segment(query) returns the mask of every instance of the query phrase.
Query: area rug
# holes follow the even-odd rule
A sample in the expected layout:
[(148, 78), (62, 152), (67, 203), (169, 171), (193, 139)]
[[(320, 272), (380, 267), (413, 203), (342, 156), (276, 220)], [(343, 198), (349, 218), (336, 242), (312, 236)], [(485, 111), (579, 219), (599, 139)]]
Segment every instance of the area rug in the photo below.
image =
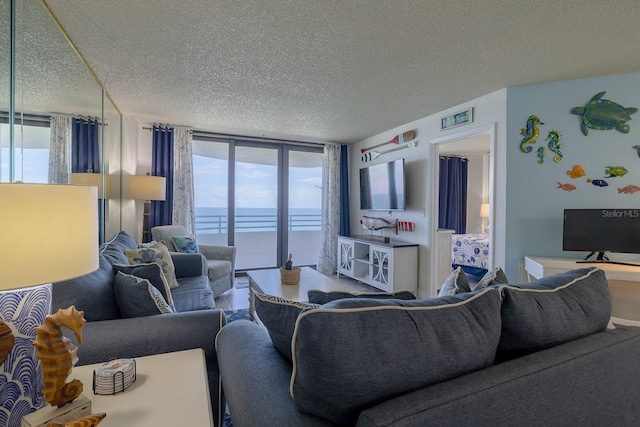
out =
[(228, 323), (232, 321), (243, 319), (244, 320), (252, 320), (250, 319), (249, 310), (247, 309), (241, 309), (237, 310), (227, 310), (224, 312), (227, 318)]

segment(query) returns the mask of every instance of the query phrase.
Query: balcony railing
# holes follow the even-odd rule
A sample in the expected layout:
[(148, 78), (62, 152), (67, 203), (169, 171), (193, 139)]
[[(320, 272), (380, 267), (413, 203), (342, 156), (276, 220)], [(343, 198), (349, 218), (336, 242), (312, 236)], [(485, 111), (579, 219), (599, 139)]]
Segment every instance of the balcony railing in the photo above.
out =
[[(240, 233), (249, 232), (277, 231), (277, 215), (257, 215), (236, 215), (235, 220), (235, 231)], [(228, 233), (228, 215), (210, 214), (196, 215), (196, 231), (198, 235), (207, 234), (224, 234)], [(287, 219), (287, 226), (289, 231), (321, 231), (322, 219), (320, 214), (290, 214)]]

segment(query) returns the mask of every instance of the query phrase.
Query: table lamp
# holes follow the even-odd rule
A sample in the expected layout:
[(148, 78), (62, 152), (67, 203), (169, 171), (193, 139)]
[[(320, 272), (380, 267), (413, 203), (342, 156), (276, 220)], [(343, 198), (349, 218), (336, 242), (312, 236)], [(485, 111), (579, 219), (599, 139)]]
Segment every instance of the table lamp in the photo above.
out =
[(150, 205), (152, 200), (163, 201), (166, 199), (166, 177), (152, 176), (148, 174), (146, 175), (133, 175), (129, 177), (128, 194), (130, 199), (139, 200), (144, 200), (143, 222), (142, 243), (150, 242)]
[[(480, 207), (480, 216), (483, 220), (490, 217), (490, 204), (488, 203), (482, 203)], [(484, 229), (484, 233), (488, 231), (488, 227)]]
[(0, 233), (3, 242), (0, 246), (0, 354), (0, 426), (18, 426), (23, 416), (43, 407), (45, 403), (42, 393), (43, 382), (40, 361), (37, 357), (33, 343), (36, 336), (36, 328), (43, 323), (51, 308), (52, 282), (62, 281), (94, 271), (98, 268), (98, 233), (97, 192), (96, 187), (64, 185), (10, 183), (0, 183)]

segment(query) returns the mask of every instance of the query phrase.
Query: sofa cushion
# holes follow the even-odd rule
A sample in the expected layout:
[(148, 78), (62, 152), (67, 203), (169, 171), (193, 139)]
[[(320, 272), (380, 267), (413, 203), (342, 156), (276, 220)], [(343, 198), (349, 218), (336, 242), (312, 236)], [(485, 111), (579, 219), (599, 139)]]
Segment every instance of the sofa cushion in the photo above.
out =
[(126, 318), (147, 316), (159, 314), (169, 314), (175, 312), (165, 300), (157, 288), (150, 283), (149, 280), (126, 274), (122, 272), (118, 272), (115, 277), (114, 282), (114, 289), (119, 308), (122, 316)]
[(450, 295), (454, 295), (460, 293), (469, 292), (471, 291), (469, 282), (467, 277), (465, 273), (461, 267), (457, 267), (448, 277), (445, 282), (440, 289), (438, 296), (440, 297)]
[(128, 260), (131, 265), (154, 262), (160, 265), (171, 290), (179, 286), (176, 279), (175, 272), (175, 268), (167, 247), (163, 242), (156, 242), (149, 246), (126, 250), (125, 254)]
[(207, 276), (195, 276), (193, 277), (186, 277), (179, 279), (180, 286), (171, 290), (173, 300), (176, 312), (180, 312), (211, 309), (215, 307), (213, 292), (210, 286)]
[(508, 283), (508, 279), (503, 271), (500, 267), (496, 267), (485, 274), (476, 284), (471, 286), (473, 290), (479, 290), (491, 285), (506, 284)]
[(172, 236), (171, 239), (174, 245), (178, 252), (185, 253), (197, 253), (199, 252), (197, 244), (194, 238), (190, 236)]
[(362, 292), (336, 291), (328, 292), (312, 289), (307, 292), (309, 303), (321, 304), (325, 304), (334, 300), (346, 298), (362, 298), (385, 299), (391, 299), (414, 300), (416, 299), (415, 295), (411, 292), (406, 290), (393, 292), (376, 292), (372, 293)]
[(502, 332), (498, 352), (498, 361), (516, 357), (606, 330), (611, 314), (611, 303), (608, 283), (603, 271), (594, 267), (573, 270), (552, 276), (545, 277), (527, 284), (515, 285), (503, 285), (498, 288), (502, 296)]
[(292, 360), (291, 345), (292, 339), (296, 321), (300, 313), (307, 308), (316, 308), (321, 306), (318, 304), (312, 304), (292, 301), (280, 297), (256, 293), (254, 296), (255, 310), (260, 320), (266, 328), (276, 349), (282, 353), (287, 359)]
[(291, 393), (299, 409), (338, 424), (354, 423), (359, 413), (364, 409), (395, 396), (493, 365), (500, 334), (501, 324), (499, 295), (492, 287), (481, 291), (425, 300), (413, 300), (339, 299), (312, 310), (305, 310), (298, 318), (292, 342), (293, 368), (291, 383)]
[(123, 264), (114, 264), (113, 267), (115, 273), (120, 272), (148, 280), (162, 295), (165, 301), (174, 309), (174, 306), (171, 291), (165, 277), (159, 264), (155, 263), (144, 263), (135, 265)]

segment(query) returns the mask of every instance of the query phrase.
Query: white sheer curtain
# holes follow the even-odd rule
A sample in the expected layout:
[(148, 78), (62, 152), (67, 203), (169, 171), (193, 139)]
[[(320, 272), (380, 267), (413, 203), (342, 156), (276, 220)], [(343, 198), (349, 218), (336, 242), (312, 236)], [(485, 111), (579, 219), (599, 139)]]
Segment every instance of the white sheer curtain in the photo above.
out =
[(334, 274), (337, 270), (337, 239), (340, 229), (340, 162), (341, 148), (340, 144), (325, 144), (323, 159), (322, 226), (321, 247), (321, 251), (317, 266), (317, 270), (324, 274)]
[(72, 123), (72, 118), (63, 116), (56, 115), (51, 117), (50, 126), (50, 146), (48, 176), (48, 183), (53, 184), (68, 184), (68, 179), (71, 168)]
[(183, 225), (188, 230), (190, 234), (195, 235), (195, 216), (194, 195), (193, 172), (192, 139), (192, 134), (189, 129), (181, 127), (174, 127), (174, 182), (173, 187), (174, 197), (173, 210), (172, 214), (173, 218), (173, 223)]

